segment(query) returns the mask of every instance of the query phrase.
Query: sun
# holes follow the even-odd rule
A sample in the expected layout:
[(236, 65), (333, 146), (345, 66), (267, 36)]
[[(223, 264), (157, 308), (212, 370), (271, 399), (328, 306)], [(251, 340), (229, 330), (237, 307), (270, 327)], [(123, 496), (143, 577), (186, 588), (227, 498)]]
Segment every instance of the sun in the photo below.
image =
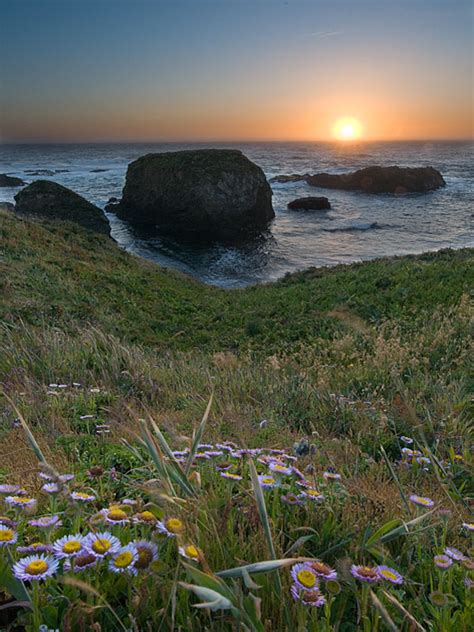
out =
[(362, 127), (360, 123), (357, 119), (350, 117), (346, 117), (338, 120), (335, 124), (333, 130), (334, 137), (339, 140), (346, 141), (352, 141), (357, 140), (361, 137), (362, 131)]

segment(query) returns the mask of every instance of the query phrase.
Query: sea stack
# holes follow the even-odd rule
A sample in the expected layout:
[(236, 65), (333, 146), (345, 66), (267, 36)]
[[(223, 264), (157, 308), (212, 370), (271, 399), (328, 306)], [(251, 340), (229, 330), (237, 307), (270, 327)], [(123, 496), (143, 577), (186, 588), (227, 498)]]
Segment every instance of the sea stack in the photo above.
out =
[(252, 162), (238, 150), (204, 149), (150, 154), (141, 157), (129, 165), (122, 199), (116, 209), (117, 216), (132, 223), (157, 227), (163, 232), (177, 238), (196, 241), (205, 241), (209, 239), (234, 239), (246, 233), (263, 230), (274, 216), (272, 204), (272, 191), (261, 168)]

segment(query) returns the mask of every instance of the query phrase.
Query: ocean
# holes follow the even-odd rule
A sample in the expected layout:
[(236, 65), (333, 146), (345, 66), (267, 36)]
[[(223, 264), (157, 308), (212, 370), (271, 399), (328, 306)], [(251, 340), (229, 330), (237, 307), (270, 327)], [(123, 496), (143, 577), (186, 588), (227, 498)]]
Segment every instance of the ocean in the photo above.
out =
[[(445, 188), (425, 194), (412, 194), (398, 197), (313, 188), (302, 182), (273, 185), (273, 201), (276, 217), (264, 234), (238, 246), (219, 245), (199, 246), (184, 245), (154, 233), (144, 233), (108, 213), (113, 238), (126, 250), (164, 266), (179, 269), (204, 282), (224, 287), (238, 287), (275, 280), (287, 273), (315, 266), (329, 266), (391, 255), (414, 254), (448, 247), (459, 248), (474, 245), (474, 143), (467, 141), (451, 142), (413, 141), (409, 142), (324, 143), (310, 142), (79, 144), (0, 145), (0, 173), (18, 176), (29, 182), (36, 179), (51, 179), (70, 188), (102, 208), (111, 196), (121, 197), (127, 166), (132, 161), (145, 153), (205, 147), (238, 148), (262, 168), (268, 178), (280, 174), (329, 172), (340, 173), (373, 165), (432, 166), (441, 172), (448, 184)], [(286, 208), (289, 201), (307, 195), (325, 195), (333, 206), (328, 213), (290, 211)], [(12, 201), (18, 189), (0, 188), (0, 201)]]

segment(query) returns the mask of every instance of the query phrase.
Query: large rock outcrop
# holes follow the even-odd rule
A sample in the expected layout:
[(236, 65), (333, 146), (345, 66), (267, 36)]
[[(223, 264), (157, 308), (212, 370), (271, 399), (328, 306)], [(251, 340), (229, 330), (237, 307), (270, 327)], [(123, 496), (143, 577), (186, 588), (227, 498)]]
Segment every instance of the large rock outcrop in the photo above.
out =
[(233, 239), (245, 233), (263, 229), (274, 216), (272, 205), (272, 191), (262, 170), (237, 150), (203, 149), (151, 154), (141, 157), (129, 165), (122, 199), (116, 210), (118, 216), (133, 223), (157, 226), (161, 230), (176, 237), (200, 241), (210, 239)]
[(26, 183), (21, 179), (17, 177), (6, 175), (8, 174), (0, 174), (0, 187), (20, 187), (25, 185)]
[(34, 216), (49, 219), (57, 219), (76, 223), (92, 231), (110, 235), (110, 226), (101, 209), (95, 206), (79, 195), (65, 187), (54, 182), (43, 180), (38, 180), (27, 186), (15, 196), (16, 205), (15, 212), (22, 215)]
[(432, 167), (420, 167), (416, 168), (391, 166), (387, 167), (374, 166), (366, 168), (350, 173), (337, 175), (324, 173), (314, 175), (306, 178), (307, 183), (316, 187), (347, 190), (359, 190), (368, 193), (386, 193), (399, 194), (415, 192), (427, 192), (445, 186), (445, 182), (441, 174)]

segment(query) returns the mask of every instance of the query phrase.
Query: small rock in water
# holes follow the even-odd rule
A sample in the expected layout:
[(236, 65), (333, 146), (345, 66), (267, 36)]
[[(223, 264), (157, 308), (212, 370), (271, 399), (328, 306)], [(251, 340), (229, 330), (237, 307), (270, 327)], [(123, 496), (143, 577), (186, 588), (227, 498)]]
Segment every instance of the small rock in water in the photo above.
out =
[(23, 186), (26, 184), (22, 179), (4, 174), (0, 174), (0, 187), (18, 187)]
[(327, 210), (331, 208), (331, 205), (327, 197), (305, 197), (304, 198), (300, 198), (288, 203), (288, 208), (294, 210)]

